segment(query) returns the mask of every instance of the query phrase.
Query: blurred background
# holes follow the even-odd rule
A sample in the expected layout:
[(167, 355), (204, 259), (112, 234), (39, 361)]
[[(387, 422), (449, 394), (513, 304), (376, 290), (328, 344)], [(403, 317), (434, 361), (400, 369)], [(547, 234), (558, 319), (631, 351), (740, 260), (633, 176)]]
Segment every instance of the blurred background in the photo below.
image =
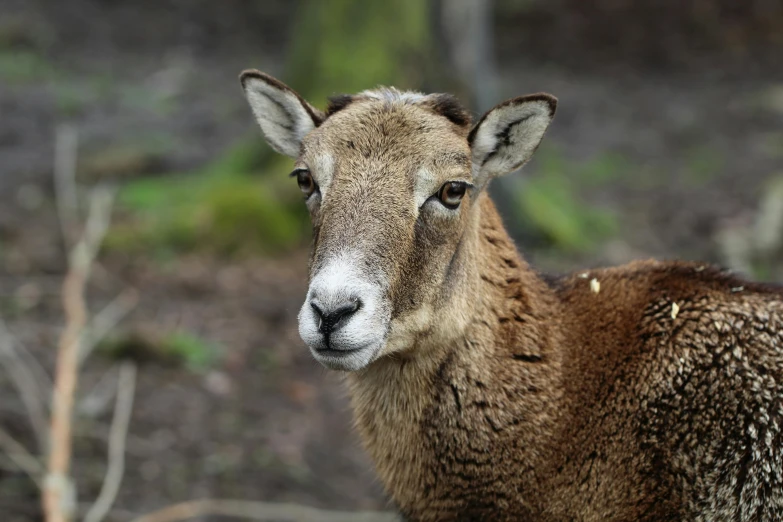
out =
[[(34, 464), (20, 463), (7, 439), (18, 441), (35, 460), (47, 447), (29, 395), (39, 394), (38, 417), (46, 417), (59, 338), (65, 323), (61, 286), (93, 196), (111, 193), (111, 216), (85, 291), (90, 316), (82, 340), (84, 358), (75, 403), (72, 471), (81, 512), (101, 490), (122, 362), (131, 361), (138, 372), (127, 438), (124, 480), (107, 520), (125, 521), (173, 502), (205, 497), (292, 502), (330, 509), (387, 509), (387, 503), (351, 428), (350, 413), (339, 377), (317, 366), (297, 336), (295, 317), (305, 292), (309, 225), (296, 183), (287, 176), (292, 164), (265, 146), (236, 79), (243, 68), (257, 68), (277, 76), (321, 108), (329, 95), (385, 85), (458, 94), (476, 117), (505, 98), (543, 90), (559, 96), (558, 114), (534, 160), (522, 171), (491, 187), (522, 253), (541, 270), (559, 272), (647, 257), (677, 257), (721, 263), (757, 279), (783, 281), (783, 0), (403, 0), (392, 2), (357, 0), (232, 0), (0, 0), (0, 363), (0, 512), (4, 521), (41, 521)], [(19, 379), (24, 366), (34, 379)]]

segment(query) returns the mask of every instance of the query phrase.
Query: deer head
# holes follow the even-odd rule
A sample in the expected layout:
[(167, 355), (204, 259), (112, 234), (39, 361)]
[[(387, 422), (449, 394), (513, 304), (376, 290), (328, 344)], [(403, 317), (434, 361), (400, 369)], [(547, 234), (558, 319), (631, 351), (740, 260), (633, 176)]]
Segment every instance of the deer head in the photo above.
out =
[(286, 85), (262, 72), (250, 70), (241, 74), (241, 82), (253, 112), (268, 143), (279, 152), (297, 160), (291, 176), (297, 181), (312, 219), (314, 241), (310, 260), (309, 289), (299, 315), (299, 333), (317, 360), (330, 369), (356, 371), (387, 355), (415, 352), (421, 337), (444, 340), (459, 333), (470, 316), (470, 284), (476, 242), (472, 240), (481, 206), (476, 202), (491, 178), (511, 172), (527, 162), (541, 140), (555, 112), (556, 98), (543, 93), (511, 99), (488, 111), (471, 130), (469, 115), (451, 95), (404, 92), (385, 88), (332, 99), (326, 113), (317, 110)]

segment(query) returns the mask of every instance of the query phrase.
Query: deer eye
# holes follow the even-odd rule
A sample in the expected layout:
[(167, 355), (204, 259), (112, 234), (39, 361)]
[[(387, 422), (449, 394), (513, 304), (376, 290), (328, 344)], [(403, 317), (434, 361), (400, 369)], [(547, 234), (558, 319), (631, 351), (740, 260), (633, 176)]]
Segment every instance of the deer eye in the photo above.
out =
[(445, 183), (439, 190), (437, 194), (438, 199), (446, 208), (454, 209), (458, 207), (465, 194), (468, 187), (468, 182), (451, 181)]
[(304, 168), (294, 170), (291, 174), (292, 177), (296, 177), (299, 187), (307, 200), (316, 190), (317, 186), (309, 170)]

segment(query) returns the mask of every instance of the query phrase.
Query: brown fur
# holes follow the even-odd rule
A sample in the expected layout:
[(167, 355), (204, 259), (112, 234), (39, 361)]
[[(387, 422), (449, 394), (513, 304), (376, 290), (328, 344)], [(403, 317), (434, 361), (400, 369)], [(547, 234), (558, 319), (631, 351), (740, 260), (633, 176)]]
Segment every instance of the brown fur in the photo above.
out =
[[(481, 296), (473, 319), (462, 338), (426, 358), (384, 359), (349, 379), (359, 430), (382, 479), (404, 513), (414, 520), (775, 520), (783, 514), (783, 496), (780, 465), (783, 442), (783, 289), (747, 283), (711, 267), (692, 263), (647, 261), (565, 277), (551, 289), (519, 258), (488, 198), (484, 198), (479, 236)], [(597, 295), (589, 288), (592, 277), (601, 283)], [(672, 320), (672, 303), (678, 303), (680, 313)]]
[[(714, 267), (694, 263), (641, 261), (614, 268), (589, 270), (549, 281), (539, 275), (519, 256), (485, 190), (471, 193), (451, 218), (411, 205), (422, 167), (433, 177), (432, 188), (450, 179), (471, 177), (467, 128), (436, 109), (432, 99), (399, 102), (358, 96), (342, 102), (304, 141), (299, 163), (309, 167), (325, 196), (309, 203), (315, 229), (311, 274), (345, 247), (363, 253), (364, 277), (387, 281), (391, 312), (386, 345), (379, 357), (362, 369), (347, 374), (357, 428), (387, 491), (409, 520), (539, 520), (543, 521), (780, 520), (783, 514), (783, 288), (746, 282)], [(317, 172), (320, 159), (327, 153), (334, 159), (330, 175)], [(554, 109), (552, 97), (541, 98)]]

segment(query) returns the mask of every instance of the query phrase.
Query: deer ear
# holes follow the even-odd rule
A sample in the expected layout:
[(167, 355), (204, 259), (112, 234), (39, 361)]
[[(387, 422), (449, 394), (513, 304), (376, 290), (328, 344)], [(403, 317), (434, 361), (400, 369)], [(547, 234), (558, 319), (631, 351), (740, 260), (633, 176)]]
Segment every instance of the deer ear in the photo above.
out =
[(486, 183), (489, 179), (509, 173), (519, 168), (528, 161), (540, 143), (556, 111), (557, 99), (549, 94), (540, 93), (516, 98), (504, 102), (487, 112), (470, 132), (468, 139), (471, 149), (474, 180), (480, 185)]
[(292, 89), (275, 78), (256, 70), (246, 70), (240, 74), (240, 80), (253, 113), (269, 145), (279, 153), (295, 158), (299, 155), (301, 142), (306, 135), (323, 122), (324, 116), (322, 112), (314, 108)]

